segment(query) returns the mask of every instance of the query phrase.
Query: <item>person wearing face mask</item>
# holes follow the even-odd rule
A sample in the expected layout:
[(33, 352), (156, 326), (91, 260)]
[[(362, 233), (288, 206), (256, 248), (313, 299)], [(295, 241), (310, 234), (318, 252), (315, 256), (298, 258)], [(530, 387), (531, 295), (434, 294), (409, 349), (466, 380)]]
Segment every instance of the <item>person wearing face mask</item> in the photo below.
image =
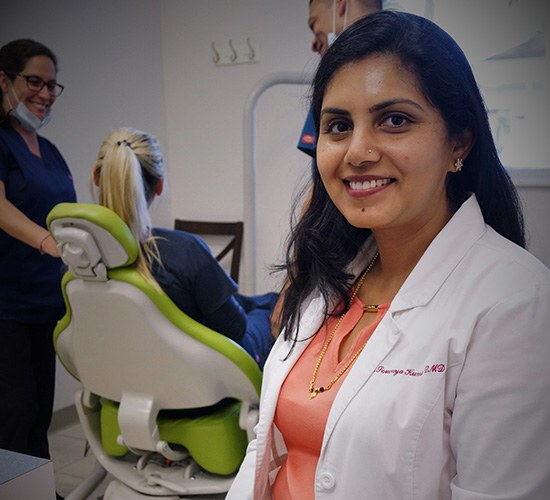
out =
[(52, 339), (53, 328), (65, 309), (60, 287), (62, 264), (55, 244), (46, 228), (46, 216), (57, 203), (77, 201), (70, 170), (59, 151), (51, 142), (37, 134), (38, 130), (50, 120), (52, 106), (64, 89), (57, 81), (57, 59), (53, 52), (41, 43), (28, 39), (18, 39), (4, 45), (0, 51), (0, 360), (0, 448), (49, 459), (47, 432), (52, 416), (55, 377), (55, 358)]
[[(384, 7), (383, 0), (309, 0), (309, 12), (308, 25), (313, 35), (311, 50), (323, 56), (338, 35), (357, 20), (380, 10)], [(311, 112), (309, 112), (303, 127), (297, 147), (302, 151), (312, 157), (314, 156), (317, 136)]]

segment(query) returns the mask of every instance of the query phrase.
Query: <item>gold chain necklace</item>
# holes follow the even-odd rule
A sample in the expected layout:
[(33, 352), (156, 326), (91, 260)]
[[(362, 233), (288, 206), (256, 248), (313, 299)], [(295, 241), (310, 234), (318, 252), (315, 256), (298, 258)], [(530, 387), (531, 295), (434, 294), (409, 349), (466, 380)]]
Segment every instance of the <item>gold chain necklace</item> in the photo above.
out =
[[(345, 316), (349, 310), (349, 307), (340, 317), (335, 327), (324, 344), (314, 369), (309, 387), (310, 399), (315, 398), (318, 394), (329, 390), (346, 371), (363, 350), (366, 344), (366, 343), (357, 350), (348, 361), (328, 384), (324, 386), (315, 387), (315, 383), (320, 366), (329, 346)], [(349, 302), (350, 306), (357, 295), (361, 287), (366, 276), (373, 266), (377, 259), (379, 254), (377, 252), (368, 266), (361, 276), (354, 289)], [(365, 307), (367, 312), (378, 312), (378, 305), (369, 305)]]

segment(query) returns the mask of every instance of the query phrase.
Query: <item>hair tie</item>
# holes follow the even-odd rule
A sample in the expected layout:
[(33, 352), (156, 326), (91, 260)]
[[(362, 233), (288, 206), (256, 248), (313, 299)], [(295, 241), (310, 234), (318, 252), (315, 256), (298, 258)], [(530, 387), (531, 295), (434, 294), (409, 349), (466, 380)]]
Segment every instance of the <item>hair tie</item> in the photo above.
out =
[(133, 149), (131, 143), (126, 140), (119, 140), (121, 141), (117, 141), (117, 145), (120, 146), (123, 144), (130, 148), (131, 149)]

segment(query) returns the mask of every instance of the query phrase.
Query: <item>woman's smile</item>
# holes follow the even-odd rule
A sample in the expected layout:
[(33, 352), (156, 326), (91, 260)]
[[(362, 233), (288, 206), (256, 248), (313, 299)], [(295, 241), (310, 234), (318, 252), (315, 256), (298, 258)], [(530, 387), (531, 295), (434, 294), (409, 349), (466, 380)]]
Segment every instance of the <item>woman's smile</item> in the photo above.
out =
[(379, 178), (371, 176), (353, 176), (347, 178), (343, 181), (347, 191), (351, 196), (358, 197), (368, 196), (383, 190), (396, 180), (395, 179), (389, 178)]
[(35, 115), (42, 119), (44, 118), (47, 112), (51, 106), (49, 101), (46, 103), (41, 101), (37, 103), (36, 99), (27, 99), (25, 102), (29, 110)]

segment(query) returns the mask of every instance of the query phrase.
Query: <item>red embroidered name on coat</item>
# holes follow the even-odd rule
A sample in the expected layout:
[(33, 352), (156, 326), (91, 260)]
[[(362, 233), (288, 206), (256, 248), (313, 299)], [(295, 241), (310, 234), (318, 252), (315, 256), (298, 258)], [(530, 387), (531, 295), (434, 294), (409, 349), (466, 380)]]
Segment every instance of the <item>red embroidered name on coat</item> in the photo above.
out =
[(426, 365), (423, 369), (405, 368), (388, 368), (383, 365), (379, 365), (375, 370), (375, 373), (394, 376), (399, 376), (420, 377), (426, 374), (443, 373), (446, 369), (446, 364), (433, 364), (431, 365)]

